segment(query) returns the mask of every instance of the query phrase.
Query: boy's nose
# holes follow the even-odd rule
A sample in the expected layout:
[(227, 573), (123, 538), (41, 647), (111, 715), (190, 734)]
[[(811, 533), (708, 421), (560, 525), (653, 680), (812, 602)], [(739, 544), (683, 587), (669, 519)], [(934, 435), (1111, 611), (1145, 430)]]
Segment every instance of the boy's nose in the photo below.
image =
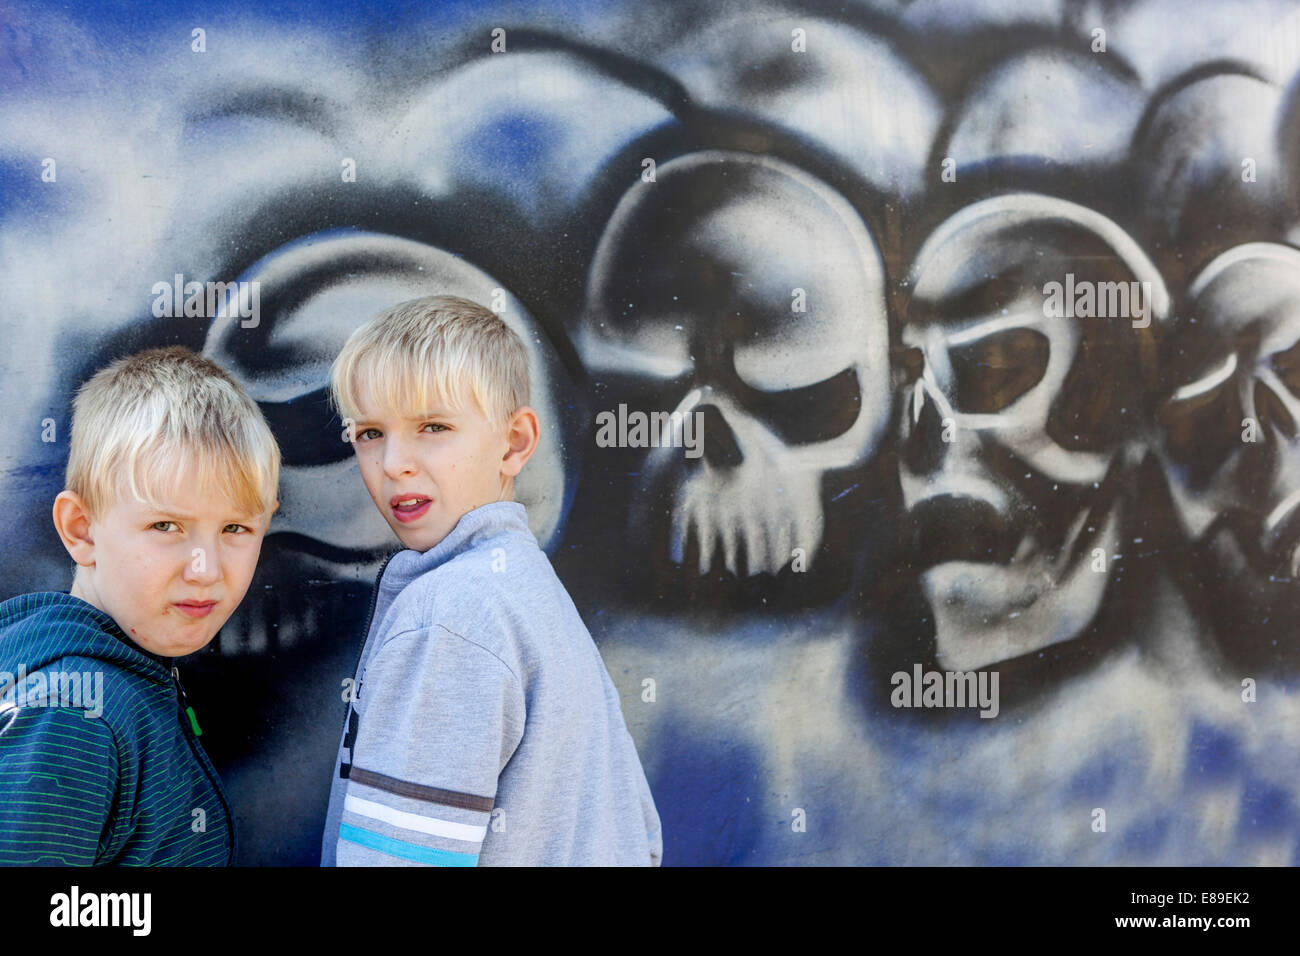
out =
[(415, 470), (413, 458), (404, 444), (399, 440), (388, 440), (383, 455), (383, 465), (385, 473), (390, 479), (397, 479), (410, 474)]
[(182, 574), (185, 580), (192, 583), (205, 585), (217, 582), (221, 579), (221, 568), (218, 548), (212, 542), (199, 542), (191, 549), (189, 559)]

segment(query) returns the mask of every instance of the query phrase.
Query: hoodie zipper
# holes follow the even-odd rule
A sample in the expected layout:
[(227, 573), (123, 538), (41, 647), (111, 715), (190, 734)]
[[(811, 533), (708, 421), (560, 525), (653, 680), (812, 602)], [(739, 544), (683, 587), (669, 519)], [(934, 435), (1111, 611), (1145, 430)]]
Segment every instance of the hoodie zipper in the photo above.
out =
[[(366, 621), (362, 631), (362, 641), (354, 671), (354, 679), (353, 694), (357, 692), (362, 661), (368, 643), (369, 633), (377, 605), (383, 575), (389, 563), (400, 551), (390, 554), (385, 558), (376, 577)], [(343, 737), (341, 746), (349, 749), (349, 759), (346, 764), (342, 762), (342, 749), (336, 762), (338, 777), (345, 779), (349, 776), (351, 766), (349, 737), (353, 734), (358, 714), (355, 708), (355, 698), (347, 703)]]
[[(176, 664), (171, 664), (171, 675), (177, 694), (178, 707), (184, 720), (182, 721), (183, 733), (193, 753), (211, 782), (226, 814), (230, 838), (228, 865), (234, 862), (236, 847), (235, 817), (222, 787), (219, 777), (211, 765), (197, 740), (201, 733), (193, 708), (189, 703)], [(187, 723), (191, 733), (186, 733), (184, 727)]]
[(401, 551), (397, 551), (390, 554), (384, 559), (375, 581), (366, 622), (362, 631), (362, 646), (357, 659), (357, 664), (354, 670), (354, 676), (359, 676), (358, 672), (360, 667), (370, 629), (377, 604), (382, 578), (388, 564)]
[(185, 714), (188, 718), (191, 729), (196, 737), (201, 736), (201, 730), (198, 724), (193, 708), (189, 705), (187, 696), (180, 680), (178, 668), (173, 664), (171, 668), (171, 674), (179, 694), (179, 698), (181, 706)]
[[(374, 579), (374, 591), (370, 592), (370, 609), (365, 617), (365, 630), (361, 631), (361, 653), (365, 653), (365, 639), (370, 636), (370, 624), (374, 619), (374, 610), (380, 602), (380, 583), (383, 579), (383, 573), (391, 561), (403, 551), (394, 551), (380, 565), (380, 573)], [(361, 667), (361, 658), (357, 655), (356, 666)]]

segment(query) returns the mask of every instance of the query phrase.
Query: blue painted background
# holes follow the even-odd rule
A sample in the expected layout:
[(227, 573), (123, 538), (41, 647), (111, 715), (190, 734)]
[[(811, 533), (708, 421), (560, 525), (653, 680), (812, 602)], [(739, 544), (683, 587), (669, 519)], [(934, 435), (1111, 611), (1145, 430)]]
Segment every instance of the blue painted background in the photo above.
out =
[[(8, 426), (0, 455), (0, 548), (5, 594), (68, 588), (72, 569), (48, 517), (62, 480), (73, 390), (106, 361), (148, 346), (182, 342), (230, 366), (264, 407), (285, 452), (285, 491), (248, 598), (211, 647), (182, 664), (208, 747), (236, 803), (243, 864), (315, 864), (344, 705), (376, 569), (395, 543), (370, 503), (320, 391), (336, 348), (373, 311), (422, 291), (507, 291), (507, 318), (529, 334), (549, 445), (519, 497), (609, 666), (663, 819), (666, 864), (1298, 864), (1300, 860), (1300, 704), (1294, 582), (1244, 566), (1221, 541), (1251, 538), (1264, 505), (1300, 486), (1292, 394), (1267, 405), (1265, 478), (1237, 469), (1237, 412), (1192, 453), (1174, 447), (1167, 408), (1204, 367), (1183, 373), (1188, 356), (1256, 355), (1255, 319), (1300, 342), (1300, 306), (1283, 271), (1204, 295), (1196, 281), (1219, 256), (1252, 242), (1293, 250), (1300, 241), (1300, 4), (1292, 2), (1072, 2), (608, 3), (275, 4), (0, 3), (0, 396)], [(1124, 534), (1104, 544), (1111, 570), (1095, 607), (1061, 590), (1041, 598), (1047, 621), (1081, 620), (1011, 660), (988, 648), (1019, 625), (994, 618), (990, 638), (935, 618), (904, 475), (917, 470), (916, 339), (922, 300), (926, 241), (978, 203), (999, 198), (1031, 215), (1030, 243), (960, 232), (932, 269), (1005, 253), (1032, 273), (1036, 248), (1084, 264), (1094, 243), (1133, 244), (1172, 302), (1150, 333), (1097, 344), (1071, 386), (1092, 406), (1125, 395), (1125, 420), (1086, 452), (1107, 457)], [(717, 415), (707, 441), (737, 439), (746, 461), (688, 466), (647, 449), (598, 447), (593, 416), (619, 405), (670, 411), (707, 383)], [(891, 707), (891, 673), (961, 659), (967, 648), (1003, 673), (999, 717)], [(261, 277), (262, 325), (242, 330), (219, 318), (154, 318), (150, 288), (178, 273), (200, 281)], [(1050, 221), (1030, 194), (1105, 216), (1105, 229)], [(670, 520), (691, 491), (697, 522), (676, 562)], [(959, 508), (946, 517), (951, 538), (993, 532)], [(783, 526), (806, 552), (806, 569), (771, 546)], [(1069, 507), (1047, 499), (1031, 509), (1046, 524)], [(814, 303), (806, 317), (790, 314), (795, 285)], [(41, 441), (43, 419), (55, 420), (58, 441)], [(505, 29), (505, 52), (491, 52), (492, 29)]]

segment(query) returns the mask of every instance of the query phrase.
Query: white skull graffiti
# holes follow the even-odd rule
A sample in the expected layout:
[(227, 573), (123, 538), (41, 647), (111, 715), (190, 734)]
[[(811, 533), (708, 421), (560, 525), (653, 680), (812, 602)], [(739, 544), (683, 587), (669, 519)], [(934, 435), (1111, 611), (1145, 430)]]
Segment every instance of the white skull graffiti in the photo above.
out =
[(869, 458), (887, 424), (889, 393), (883, 268), (874, 242), (853, 207), (825, 184), (783, 161), (748, 154), (706, 150), (660, 166), (655, 183), (641, 182), (621, 199), (595, 253), (577, 343), (585, 365), (594, 376), (611, 376), (669, 412), (698, 413), (704, 425), (701, 457), (689, 458), (666, 442), (649, 451), (634, 498), (632, 533), (643, 535), (661, 497), (670, 512), (669, 558), (682, 565), (691, 536), (699, 543), (699, 573), (708, 573), (715, 557), (735, 576), (779, 572), (798, 547), (811, 557), (823, 539), (821, 480), (826, 471), (860, 465)]
[(1232, 610), (1229, 639), (1246, 640), (1245, 630), (1255, 621), (1274, 637), (1278, 628), (1294, 633), (1295, 580), (1300, 573), (1300, 249), (1262, 241), (1235, 247), (1215, 258), (1190, 285), (1187, 314), (1176, 319), (1176, 353), (1169, 355), (1166, 397), (1158, 414), (1161, 427), (1160, 455), (1182, 526), (1208, 561), (1216, 589), (1227, 589), (1221, 603)]
[(910, 271), (911, 296), (901, 333), (906, 380), (902, 395), (900, 477), (905, 507), (913, 520), (922, 588), (934, 614), (938, 660), (947, 668), (968, 669), (1014, 658), (1078, 636), (1095, 616), (1107, 585), (1109, 564), (1117, 556), (1124, 523), (1118, 477), (1135, 462), (1141, 411), (1136, 395), (1135, 348), (1141, 316), (1067, 317), (1050, 306), (1050, 283), (1148, 282), (1147, 318), (1162, 319), (1169, 305), (1161, 278), (1139, 248), (1115, 223), (1080, 205), (1041, 195), (1017, 194), (981, 201), (954, 214), (926, 239)]
[[(204, 353), (230, 370), (269, 417), (284, 455), (277, 511), (270, 534), (295, 534), (315, 544), (311, 553), (332, 555), (333, 568), (322, 568), (322, 577), (338, 576), (340, 563), (368, 581), (384, 551), (398, 546), (389, 527), (373, 506), (357, 472), (352, 452), (327, 404), (329, 367), (349, 334), (372, 315), (400, 301), (431, 294), (454, 294), (500, 309), (501, 317), (519, 334), (529, 354), (533, 406), (538, 410), (542, 430), (538, 449), (516, 481), (516, 500), (526, 505), (531, 528), (544, 548), (558, 539), (566, 506), (566, 488), (576, 468), (571, 419), (566, 414), (573, 387), (549, 341), (524, 307), (489, 275), (451, 254), (419, 242), (398, 237), (346, 230), (306, 237), (280, 249), (255, 264), (239, 280), (260, 283), (261, 315), (255, 327), (230, 307), (211, 325)], [(290, 623), (281, 624), (281, 643)]]

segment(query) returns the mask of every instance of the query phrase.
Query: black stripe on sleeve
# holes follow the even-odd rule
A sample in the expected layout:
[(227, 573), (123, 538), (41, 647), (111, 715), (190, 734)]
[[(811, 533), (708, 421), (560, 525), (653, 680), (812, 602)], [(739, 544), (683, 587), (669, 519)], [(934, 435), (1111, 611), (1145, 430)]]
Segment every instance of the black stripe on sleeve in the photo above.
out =
[(485, 797), (418, 784), (363, 769), (353, 765), (348, 778), (354, 782), (402, 796), (473, 811), (490, 812), (494, 806), (494, 799)]

